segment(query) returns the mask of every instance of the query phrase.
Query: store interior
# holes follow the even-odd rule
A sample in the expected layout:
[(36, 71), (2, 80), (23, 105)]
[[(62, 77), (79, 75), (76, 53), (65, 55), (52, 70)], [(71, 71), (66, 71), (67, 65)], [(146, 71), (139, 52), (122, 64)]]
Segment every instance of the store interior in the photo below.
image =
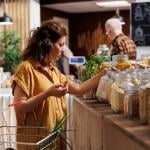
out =
[[(107, 6), (101, 6), (101, 2), (110, 2), (113, 0), (23, 0), (0, 0), (0, 150), (8, 150), (8, 146), (13, 148), (9, 150), (26, 150), (27, 149), (17, 149), (16, 130), (16, 120), (14, 108), (19, 103), (15, 103), (11, 85), (12, 78), (18, 66), (21, 62), (20, 57), (27, 44), (28, 38), (32, 31), (38, 29), (46, 20), (52, 20), (60, 22), (67, 30), (68, 35), (65, 42), (66, 50), (63, 54), (63, 72), (70, 81), (80, 84), (94, 76), (105, 68), (107, 70), (107, 74), (99, 80), (97, 88), (89, 91), (89, 92), (79, 96), (75, 96), (67, 93), (65, 96), (67, 113), (68, 115), (66, 129), (66, 150), (150, 150), (150, 59), (150, 0), (127, 0), (119, 1), (115, 4), (107, 4)], [(127, 55), (120, 54), (115, 57), (111, 56), (112, 41), (107, 37), (105, 24), (107, 19), (112, 18), (121, 19), (120, 22), (123, 22), (122, 27), (123, 33), (134, 41), (136, 45), (136, 60), (129, 60)], [(48, 149), (50, 145), (42, 149), (42, 146), (46, 143), (51, 142), (51, 136), (47, 135), (43, 140), (30, 143), (19, 142), (22, 143), (37, 146), (37, 150), (44, 150)]]

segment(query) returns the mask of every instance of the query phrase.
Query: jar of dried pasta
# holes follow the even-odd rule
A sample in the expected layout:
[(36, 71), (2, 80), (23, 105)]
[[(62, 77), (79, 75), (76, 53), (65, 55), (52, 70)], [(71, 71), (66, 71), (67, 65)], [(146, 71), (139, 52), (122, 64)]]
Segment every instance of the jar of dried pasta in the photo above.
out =
[(130, 119), (134, 119), (139, 118), (139, 86), (129, 86), (125, 89), (124, 104), (124, 113), (126, 117)]

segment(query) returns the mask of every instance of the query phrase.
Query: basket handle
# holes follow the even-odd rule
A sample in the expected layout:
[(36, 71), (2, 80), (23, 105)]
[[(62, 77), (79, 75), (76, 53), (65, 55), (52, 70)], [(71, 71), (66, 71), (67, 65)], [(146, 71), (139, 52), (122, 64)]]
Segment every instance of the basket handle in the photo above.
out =
[(22, 103), (22, 101), (19, 101), (15, 102), (8, 104), (8, 107), (10, 107), (18, 105)]

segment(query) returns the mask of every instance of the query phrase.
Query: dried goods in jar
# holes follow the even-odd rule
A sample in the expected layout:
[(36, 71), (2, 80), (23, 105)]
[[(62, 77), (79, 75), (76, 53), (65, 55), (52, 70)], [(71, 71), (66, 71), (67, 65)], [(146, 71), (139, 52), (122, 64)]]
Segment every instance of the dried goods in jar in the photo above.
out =
[(110, 100), (110, 96), (111, 90), (110, 89), (113, 82), (112, 79), (111, 79), (106, 75), (104, 76), (100, 79), (98, 87), (96, 93), (96, 97), (97, 97), (99, 101), (106, 101)]
[(127, 70), (125, 69), (130, 69), (131, 67), (131, 65), (127, 62), (120, 62), (122, 63), (117, 63), (115, 67), (119, 70), (122, 71)]
[(150, 94), (148, 97), (148, 125), (150, 129)]
[(136, 87), (131, 87), (134, 89), (125, 91), (124, 104), (124, 113), (127, 118), (132, 118), (130, 119), (138, 118), (139, 116), (139, 90), (135, 90), (134, 88)]
[(143, 124), (147, 124), (148, 122), (148, 99), (150, 96), (150, 88), (145, 88), (145, 86), (141, 86), (139, 94), (139, 108), (140, 122)]
[(108, 84), (107, 87), (108, 99), (109, 103), (111, 103), (111, 87), (113, 83), (113, 80), (111, 79), (109, 79), (107, 83)]
[(131, 67), (131, 65), (128, 60), (126, 55), (121, 55), (123, 54), (119, 55), (118, 56), (117, 64), (115, 66), (118, 70), (123, 71), (127, 69), (130, 69)]
[(123, 112), (124, 106), (124, 90), (120, 88), (115, 84), (117, 83), (113, 83), (111, 87), (111, 107), (114, 112), (117, 113)]

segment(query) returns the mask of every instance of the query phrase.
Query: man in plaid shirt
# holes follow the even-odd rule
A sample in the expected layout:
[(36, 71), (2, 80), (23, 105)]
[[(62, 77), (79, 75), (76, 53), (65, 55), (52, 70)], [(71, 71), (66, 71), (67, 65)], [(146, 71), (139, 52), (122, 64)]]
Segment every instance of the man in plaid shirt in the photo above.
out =
[(136, 59), (136, 46), (133, 40), (128, 37), (127, 36), (123, 34), (122, 30), (122, 26), (119, 20), (115, 18), (111, 18), (106, 21), (105, 26), (106, 33), (108, 36), (112, 41), (112, 51), (111, 55), (123, 54), (127, 54), (129, 59), (134, 60)]

